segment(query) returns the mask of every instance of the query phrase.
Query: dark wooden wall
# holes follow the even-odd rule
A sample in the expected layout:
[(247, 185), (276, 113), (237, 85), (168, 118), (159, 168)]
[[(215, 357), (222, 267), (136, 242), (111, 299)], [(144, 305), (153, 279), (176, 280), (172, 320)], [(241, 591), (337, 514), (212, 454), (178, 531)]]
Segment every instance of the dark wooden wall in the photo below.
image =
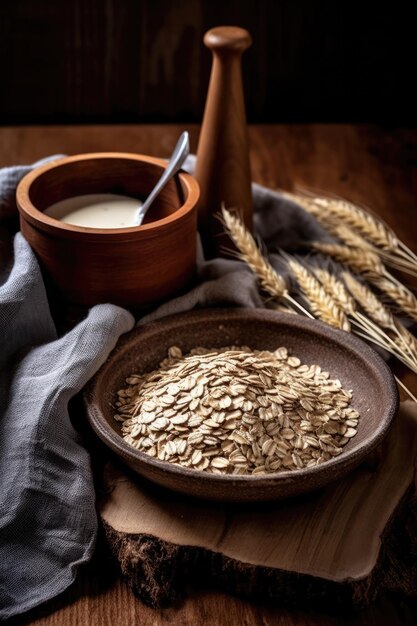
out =
[(406, 13), (405, 3), (334, 2), (282, 0), (0, 0), (0, 51), (2, 67), (0, 78), (0, 123), (143, 122), (201, 121), (211, 62), (209, 53), (202, 44), (202, 36), (209, 27), (221, 24), (236, 24), (248, 28), (253, 35), (254, 45), (244, 56), (244, 78), (249, 122), (355, 121), (409, 124), (414, 122), (417, 100), (414, 91), (416, 55), (412, 16)]

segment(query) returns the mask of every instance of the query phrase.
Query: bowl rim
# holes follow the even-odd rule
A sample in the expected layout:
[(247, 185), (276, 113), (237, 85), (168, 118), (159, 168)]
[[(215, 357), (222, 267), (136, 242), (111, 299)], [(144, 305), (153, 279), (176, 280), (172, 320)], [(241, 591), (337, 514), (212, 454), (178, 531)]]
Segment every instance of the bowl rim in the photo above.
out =
[[(215, 308), (194, 310), (184, 313), (179, 313), (137, 326), (129, 332), (122, 336), (109, 356), (85, 388), (83, 396), (88, 420), (94, 431), (105, 444), (124, 458), (131, 457), (158, 470), (167, 471), (171, 474), (196, 480), (200, 479), (219, 484), (248, 484), (248, 482), (268, 484), (291, 482), (299, 478), (312, 478), (331, 468), (339, 468), (344, 465), (352, 465), (356, 460), (365, 458), (382, 442), (399, 410), (399, 393), (394, 377), (389, 367), (379, 354), (362, 340), (348, 332), (332, 328), (320, 321), (291, 314), (263, 309), (223, 309)], [(128, 444), (107, 422), (104, 416), (93, 400), (100, 377), (112, 360), (128, 350), (125, 344), (129, 344), (133, 333), (147, 331), (153, 334), (168, 323), (190, 319), (198, 320), (199, 316), (206, 320), (208, 313), (220, 323), (234, 321), (229, 316), (233, 315), (237, 319), (248, 319), (248, 316), (255, 321), (265, 322), (269, 317), (271, 321), (280, 322), (290, 327), (309, 332), (334, 342), (353, 353), (361, 360), (366, 361), (383, 388), (383, 392), (390, 401), (383, 409), (376, 429), (356, 447), (318, 465), (294, 470), (286, 470), (256, 475), (248, 475), (208, 474), (201, 470), (191, 469), (152, 457)]]
[(16, 202), (20, 215), (33, 225), (52, 234), (73, 235), (82, 238), (91, 238), (104, 237), (115, 240), (120, 239), (126, 240), (126, 236), (139, 233), (150, 234), (180, 220), (196, 207), (200, 194), (200, 189), (197, 180), (190, 174), (182, 170), (177, 174), (187, 189), (188, 196), (185, 202), (176, 211), (161, 219), (137, 226), (114, 229), (102, 229), (78, 226), (61, 222), (45, 214), (34, 206), (30, 198), (30, 191), (32, 183), (47, 172), (74, 162), (101, 159), (124, 159), (139, 162), (143, 162), (161, 167), (166, 168), (168, 160), (141, 154), (120, 152), (94, 152), (85, 153), (54, 159), (43, 165), (34, 168), (23, 177), (16, 188)]

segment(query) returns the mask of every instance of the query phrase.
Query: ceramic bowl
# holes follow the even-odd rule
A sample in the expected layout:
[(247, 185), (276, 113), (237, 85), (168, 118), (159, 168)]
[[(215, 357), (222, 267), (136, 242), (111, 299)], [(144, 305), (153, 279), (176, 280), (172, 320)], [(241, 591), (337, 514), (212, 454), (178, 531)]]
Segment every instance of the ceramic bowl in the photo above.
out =
[(50, 282), (68, 301), (84, 305), (109, 302), (141, 310), (156, 305), (188, 286), (194, 277), (196, 252), (196, 205), (199, 195), (198, 183), (189, 174), (182, 172), (169, 182), (154, 202), (141, 226), (115, 229), (95, 229), (66, 224), (44, 214), (45, 209), (58, 201), (78, 195), (101, 193), (114, 193), (145, 199), (166, 167), (166, 161), (142, 155), (122, 153), (94, 153), (77, 155), (56, 160), (35, 169), (23, 178), (17, 189), (17, 203), (20, 214), (21, 231), (32, 247)]
[[(398, 409), (398, 391), (390, 369), (375, 351), (359, 339), (345, 332), (334, 330), (322, 323), (299, 316), (264, 310), (235, 309), (229, 310), (210, 309), (180, 314), (138, 327), (124, 336), (89, 385), (85, 393), (87, 415), (91, 426), (104, 443), (138, 474), (165, 487), (185, 494), (213, 500), (238, 501), (259, 501), (285, 498), (320, 488), (344, 476), (363, 461), (383, 440)], [(116, 392), (125, 386), (125, 380), (131, 373), (152, 371), (166, 355), (168, 347), (178, 345), (185, 353), (196, 346), (215, 347), (234, 345), (248, 345), (255, 349), (275, 349), (280, 346), (286, 346), (305, 363), (318, 364), (342, 382), (343, 387), (353, 391), (352, 406), (361, 413), (357, 433), (345, 447), (340, 455), (320, 465), (293, 471), (288, 470), (264, 475), (247, 476), (215, 475), (182, 467), (155, 459), (125, 443), (120, 434), (120, 425), (113, 418)]]

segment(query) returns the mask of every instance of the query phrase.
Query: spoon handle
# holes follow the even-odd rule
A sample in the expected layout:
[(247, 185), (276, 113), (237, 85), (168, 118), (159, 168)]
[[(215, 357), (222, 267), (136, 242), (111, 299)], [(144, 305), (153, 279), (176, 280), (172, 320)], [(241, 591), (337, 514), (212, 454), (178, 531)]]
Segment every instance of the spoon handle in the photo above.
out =
[(189, 133), (185, 130), (181, 135), (175, 147), (168, 164), (161, 177), (153, 189), (137, 212), (135, 222), (136, 225), (141, 225), (146, 213), (153, 202), (163, 188), (167, 183), (180, 169), (189, 153)]

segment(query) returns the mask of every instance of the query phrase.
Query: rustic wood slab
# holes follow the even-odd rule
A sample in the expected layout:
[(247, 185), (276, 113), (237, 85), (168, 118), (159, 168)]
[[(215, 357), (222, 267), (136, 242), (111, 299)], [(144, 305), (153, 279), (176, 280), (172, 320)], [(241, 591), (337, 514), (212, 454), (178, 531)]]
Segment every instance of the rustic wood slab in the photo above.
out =
[(107, 539), (123, 573), (138, 596), (149, 605), (156, 606), (168, 603), (184, 593), (187, 587), (214, 583), (231, 592), (259, 599), (271, 599), (290, 604), (307, 601), (322, 608), (337, 605), (359, 607), (370, 604), (384, 590), (397, 590), (409, 596), (417, 592), (417, 565), (408, 561), (411, 547), (416, 547), (417, 539), (413, 486), (417, 453), (417, 406), (409, 401), (401, 405), (400, 413), (378, 456), (343, 480), (322, 491), (301, 498), (264, 505), (224, 505), (188, 499), (155, 487), (111, 461), (106, 467), (104, 481), (107, 492), (98, 505)]

